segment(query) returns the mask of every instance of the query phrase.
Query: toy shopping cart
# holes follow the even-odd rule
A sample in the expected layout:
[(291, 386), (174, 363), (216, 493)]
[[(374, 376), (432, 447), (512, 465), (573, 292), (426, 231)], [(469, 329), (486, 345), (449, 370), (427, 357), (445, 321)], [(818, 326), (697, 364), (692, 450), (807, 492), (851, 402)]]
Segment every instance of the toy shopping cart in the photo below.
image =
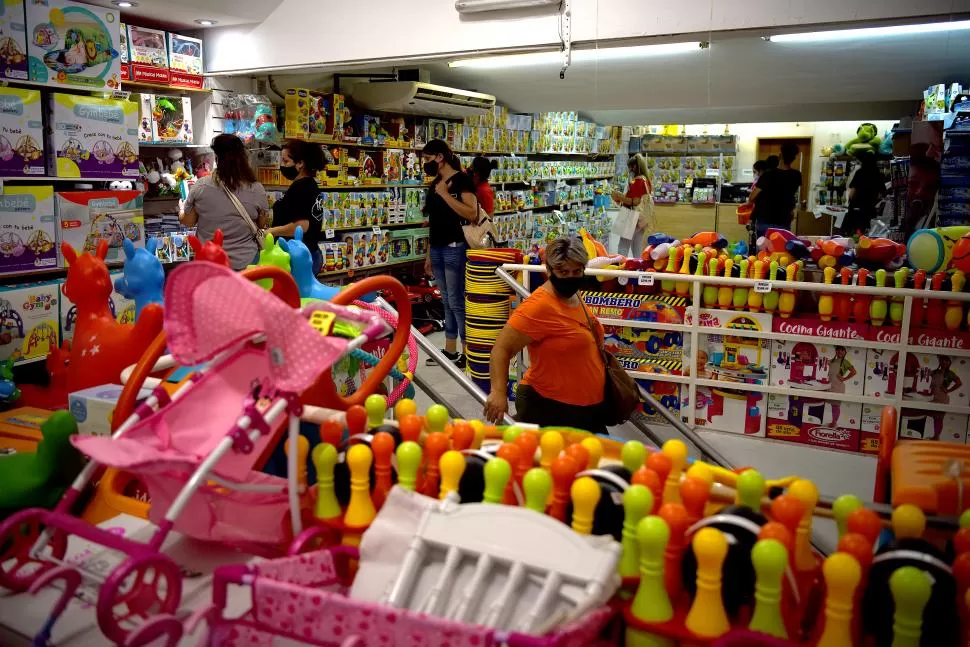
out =
[[(302, 530), (300, 493), (293, 467), (285, 480), (253, 470), (255, 463), (286, 422), (293, 447), (299, 432), (302, 393), (339, 358), (364, 344), (395, 332), (377, 313), (318, 301), (297, 310), (244, 277), (216, 264), (199, 262), (180, 267), (170, 275), (166, 288), (165, 331), (146, 356), (167, 346), (176, 361), (185, 366), (208, 364), (172, 396), (159, 386), (110, 437), (78, 437), (73, 442), (92, 459), (54, 511), (28, 508), (0, 524), (0, 586), (20, 592), (57, 578), (65, 581), (68, 599), (83, 577), (100, 583), (97, 611), (98, 626), (111, 641), (128, 645), (140, 644), (162, 631), (181, 631), (174, 614), (180, 603), (182, 576), (179, 566), (159, 550), (171, 530), (195, 538), (245, 547), (251, 551), (285, 544)], [(158, 528), (145, 544), (109, 533), (70, 515), (70, 508), (101, 464), (133, 473), (148, 489), (152, 502), (149, 518)], [(128, 557), (104, 579), (62, 561), (70, 534), (122, 553)], [(271, 278), (275, 285), (293, 283), (289, 275), (277, 268), (261, 268), (248, 278)]]

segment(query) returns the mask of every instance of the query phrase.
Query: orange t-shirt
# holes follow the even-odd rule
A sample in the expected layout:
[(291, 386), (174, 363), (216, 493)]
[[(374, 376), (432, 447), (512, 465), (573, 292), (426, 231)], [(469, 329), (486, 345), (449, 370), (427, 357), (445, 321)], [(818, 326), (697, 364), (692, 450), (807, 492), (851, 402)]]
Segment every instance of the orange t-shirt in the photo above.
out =
[[(583, 306), (570, 307), (546, 288), (539, 288), (514, 310), (508, 325), (533, 340), (528, 346), (530, 365), (522, 380), (544, 397), (571, 405), (584, 406), (598, 404), (604, 399), (605, 368), (598, 345), (591, 334)], [(603, 339), (604, 329), (592, 313), (589, 319), (595, 328), (597, 341)]]

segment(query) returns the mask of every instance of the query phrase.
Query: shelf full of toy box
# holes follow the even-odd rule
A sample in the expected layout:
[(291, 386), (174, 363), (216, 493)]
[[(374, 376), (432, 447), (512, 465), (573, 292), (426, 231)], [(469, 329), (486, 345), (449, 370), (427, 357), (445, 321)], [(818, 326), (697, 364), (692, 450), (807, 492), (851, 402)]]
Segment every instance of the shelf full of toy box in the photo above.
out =
[(321, 278), (331, 278), (343, 276), (353, 277), (360, 273), (368, 273), (372, 271), (383, 271), (389, 268), (411, 264), (424, 261), (424, 259), (415, 258), (376, 264), (364, 267), (348, 268), (331, 271), (321, 271), (317, 276)]

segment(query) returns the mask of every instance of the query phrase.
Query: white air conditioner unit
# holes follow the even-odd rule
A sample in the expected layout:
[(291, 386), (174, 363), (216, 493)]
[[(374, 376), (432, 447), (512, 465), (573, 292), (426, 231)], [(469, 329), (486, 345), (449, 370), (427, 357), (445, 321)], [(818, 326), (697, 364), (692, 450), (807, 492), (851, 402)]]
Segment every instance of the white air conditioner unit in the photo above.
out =
[(354, 102), (370, 110), (398, 113), (446, 117), (455, 119), (482, 114), (495, 106), (496, 100), (494, 96), (425, 83), (424, 82), (379, 82), (359, 83), (353, 86), (352, 95)]
[(456, 0), (455, 4), (456, 10), (460, 13), (477, 13), (523, 9), (528, 9), (546, 7), (560, 7), (562, 0)]

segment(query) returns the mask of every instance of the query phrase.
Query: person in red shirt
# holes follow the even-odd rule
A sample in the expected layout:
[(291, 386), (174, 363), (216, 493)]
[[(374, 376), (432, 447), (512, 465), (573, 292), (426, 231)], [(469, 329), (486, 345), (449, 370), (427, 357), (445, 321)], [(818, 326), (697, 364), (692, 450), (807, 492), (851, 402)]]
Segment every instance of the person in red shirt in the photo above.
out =
[(490, 216), (494, 216), (494, 192), (489, 183), (490, 173), (497, 165), (496, 160), (490, 160), (480, 155), (474, 158), (467, 173), (472, 177), (476, 190), (476, 194), (479, 204), (486, 213)]
[(616, 190), (612, 195), (613, 200), (622, 206), (627, 207), (638, 213), (638, 220), (632, 238), (619, 237), (618, 254), (632, 258), (639, 258), (643, 252), (645, 235), (652, 233), (654, 228), (652, 203), (641, 206), (643, 201), (652, 201), (652, 186), (647, 176), (647, 167), (645, 158), (639, 153), (630, 158), (628, 165), (631, 180), (626, 195)]

